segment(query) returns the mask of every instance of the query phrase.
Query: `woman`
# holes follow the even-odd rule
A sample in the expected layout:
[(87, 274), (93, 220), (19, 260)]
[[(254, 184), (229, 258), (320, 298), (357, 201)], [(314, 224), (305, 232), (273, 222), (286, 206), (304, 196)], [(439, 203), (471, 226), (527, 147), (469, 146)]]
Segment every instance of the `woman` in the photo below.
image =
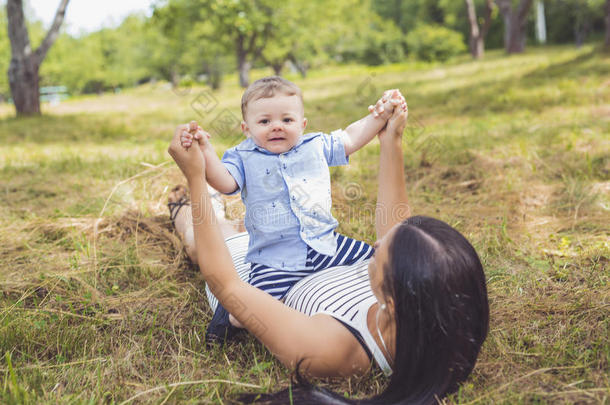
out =
[[(364, 375), (371, 370), (371, 358), (391, 377), (386, 389), (370, 403), (432, 403), (457, 389), (459, 383), (470, 374), (488, 330), (488, 307), (484, 273), (476, 252), (464, 237), (444, 222), (425, 217), (409, 217), (403, 165), (402, 138), (407, 118), (406, 112), (396, 110), (379, 137), (381, 154), (377, 205), (375, 254), (368, 264), (368, 277), (356, 277), (356, 282), (366, 281), (368, 292), (360, 292), (361, 300), (348, 302), (351, 312), (325, 304), (309, 305), (312, 301), (328, 300), (315, 286), (316, 277), (326, 277), (320, 273), (295, 285), (286, 298), (285, 304), (249, 285), (239, 277), (215, 215), (204, 177), (205, 162), (199, 148), (183, 149), (180, 145), (180, 133), (186, 126), (179, 126), (168, 150), (187, 179), (191, 191), (193, 227), (199, 267), (211, 291), (228, 311), (285, 365), (310, 375), (319, 377)], [(346, 401), (330, 393), (305, 389), (305, 402)], [(324, 288), (330, 283), (321, 282), (316, 286)], [(342, 281), (347, 278), (344, 274), (337, 277)]]

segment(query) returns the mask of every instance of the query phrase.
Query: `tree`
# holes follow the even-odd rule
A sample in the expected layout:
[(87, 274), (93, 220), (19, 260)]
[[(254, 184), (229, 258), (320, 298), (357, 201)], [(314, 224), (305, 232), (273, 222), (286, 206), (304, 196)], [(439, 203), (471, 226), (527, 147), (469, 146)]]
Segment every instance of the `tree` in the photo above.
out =
[[(11, 57), (10, 45), (8, 37), (5, 35), (0, 35), (0, 72), (7, 72)], [(10, 90), (8, 80), (8, 75), (0, 74), (0, 103), (1, 103), (8, 99)], [(6, 10), (4, 7), (0, 7), (0, 33), (6, 33), (8, 29), (7, 27)]]
[(606, 49), (610, 49), (610, 0), (606, 0), (605, 7), (605, 45)]
[(147, 27), (149, 39), (156, 43), (156, 48), (152, 50), (150, 57), (150, 63), (157, 74), (171, 82), (173, 87), (178, 86), (181, 76), (192, 70), (191, 62), (193, 55), (203, 53), (207, 44), (197, 46), (197, 42), (193, 40), (195, 28), (198, 22), (201, 5), (191, 1), (173, 0), (166, 5), (155, 9)]
[(260, 57), (265, 64), (272, 67), (276, 75), (280, 75), (286, 62), (290, 60), (299, 71), (303, 77), (306, 75), (307, 65), (306, 59), (311, 48), (311, 41), (315, 36), (312, 31), (312, 27), (324, 24), (323, 17), (325, 3), (319, 0), (311, 0), (309, 1), (296, 1), (284, 2), (281, 7), (275, 10), (277, 20), (283, 22), (277, 25), (273, 37), (268, 40), (266, 45), (262, 50)]
[(493, 9), (493, 4), (492, 0), (486, 0), (485, 5), (486, 7), (483, 25), (480, 29), (477, 18), (474, 0), (465, 0), (470, 28), (470, 39), (469, 44), (471, 53), (474, 59), (479, 59), (483, 56), (484, 50), (484, 40), (488, 32), (491, 25)]
[(281, 8), (281, 2), (277, 0), (199, 0), (202, 6), (199, 16), (200, 20), (209, 20), (215, 28), (215, 36), (219, 42), (224, 40), (229, 42), (225, 47), (234, 49), (236, 58), (240, 85), (246, 88), (249, 84), (249, 75), (251, 67), (261, 56), (262, 52), (270, 38), (274, 35), (278, 24), (282, 22), (277, 19), (277, 10)]
[(505, 50), (510, 54), (523, 52), (525, 48), (526, 28), (527, 16), (532, 4), (532, 0), (520, 0), (519, 4), (516, 10), (514, 9), (512, 0), (495, 0), (503, 17), (504, 23), (504, 28), (505, 32), (504, 36)]
[(61, 0), (57, 10), (52, 24), (40, 46), (32, 53), (26, 22), (24, 17), (22, 0), (7, 0), (8, 31), (11, 48), (11, 60), (8, 72), (9, 84), (18, 116), (23, 115), (40, 115), (39, 88), (39, 69), (48, 51), (55, 41), (59, 33), (59, 29), (63, 21), (69, 0)]
[(392, 20), (403, 33), (407, 33), (411, 29), (413, 29), (418, 22), (433, 22), (427, 19), (429, 17), (425, 6), (426, 0), (411, 0), (407, 1), (403, 0), (379, 0), (372, 2), (372, 9), (383, 18), (388, 20)]

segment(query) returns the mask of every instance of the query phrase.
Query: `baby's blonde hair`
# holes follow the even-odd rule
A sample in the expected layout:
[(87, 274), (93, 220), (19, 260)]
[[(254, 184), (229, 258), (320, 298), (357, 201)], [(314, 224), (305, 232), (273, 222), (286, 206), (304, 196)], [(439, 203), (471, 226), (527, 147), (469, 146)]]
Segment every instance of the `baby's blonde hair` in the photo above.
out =
[(255, 81), (246, 89), (242, 97), (241, 104), (242, 117), (245, 121), (246, 117), (247, 106), (249, 102), (262, 98), (269, 98), (274, 96), (279, 93), (289, 96), (296, 95), (298, 96), (302, 105), (303, 103), (302, 92), (297, 85), (279, 76), (270, 76)]

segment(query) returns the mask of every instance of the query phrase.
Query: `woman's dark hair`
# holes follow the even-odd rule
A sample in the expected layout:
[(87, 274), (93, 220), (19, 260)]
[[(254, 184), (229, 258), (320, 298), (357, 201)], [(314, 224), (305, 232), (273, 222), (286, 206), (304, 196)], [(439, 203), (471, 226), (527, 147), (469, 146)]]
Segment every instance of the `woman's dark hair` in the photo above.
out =
[[(329, 391), (313, 387), (299, 376), (296, 387), (273, 394), (259, 397), (259, 401), (270, 404), (284, 403), (289, 393), (293, 403), (347, 404), (351, 403), (368, 404), (436, 404), (438, 400), (455, 391), (471, 372), (488, 331), (489, 310), (484, 272), (477, 253), (464, 236), (443, 221), (423, 216), (416, 216), (408, 219), (398, 226), (389, 245), (389, 260), (384, 269), (384, 282), (382, 288), (386, 296), (392, 298), (396, 323), (396, 349), (391, 378), (385, 390), (376, 397), (353, 402)], [(241, 400), (252, 401), (257, 396), (243, 396)]]

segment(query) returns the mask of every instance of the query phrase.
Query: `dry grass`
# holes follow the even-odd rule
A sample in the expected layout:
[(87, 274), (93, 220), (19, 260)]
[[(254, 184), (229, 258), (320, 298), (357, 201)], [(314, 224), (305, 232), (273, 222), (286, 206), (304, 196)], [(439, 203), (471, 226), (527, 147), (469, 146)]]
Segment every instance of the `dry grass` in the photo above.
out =
[[(165, 200), (170, 187), (182, 179), (165, 152), (174, 124), (196, 117), (208, 127), (223, 107), (237, 115), (240, 89), (230, 84), (214, 96), (220, 103), (215, 111), (198, 116), (191, 107), (203, 88), (180, 94), (160, 86), (67, 102), (46, 110), (46, 116), (29, 119), (10, 119), (10, 108), (0, 107), (0, 227), (0, 382), (0, 403), (220, 403), (242, 391), (269, 392), (288, 385), (290, 373), (250, 336), (241, 336), (239, 344), (207, 350), (202, 339), (211, 314), (206, 303), (203, 280), (188, 262), (167, 218)], [(463, 232), (477, 248), (486, 269), (491, 307), (491, 330), (474, 373), (449, 403), (608, 403), (610, 396), (610, 290), (609, 286), (610, 160), (610, 61), (590, 47), (579, 50), (552, 48), (509, 59), (492, 52), (483, 63), (465, 61), (446, 66), (396, 65), (371, 70), (363, 67), (326, 69), (298, 82), (304, 89), (311, 129), (331, 130), (360, 117), (373, 97), (357, 89), (362, 82), (376, 91), (396, 86), (406, 92), (412, 114), (405, 138), (406, 171), (413, 212), (442, 218)], [(332, 169), (334, 206), (341, 232), (373, 242), (378, 147), (375, 141), (350, 159), (350, 166)], [(385, 380), (379, 374), (360, 379), (319, 382), (349, 396), (362, 397), (381, 391)], [(237, 141), (238, 135), (213, 133), (218, 152)], [(227, 215), (238, 218), (244, 210), (237, 197), (231, 197)]]

